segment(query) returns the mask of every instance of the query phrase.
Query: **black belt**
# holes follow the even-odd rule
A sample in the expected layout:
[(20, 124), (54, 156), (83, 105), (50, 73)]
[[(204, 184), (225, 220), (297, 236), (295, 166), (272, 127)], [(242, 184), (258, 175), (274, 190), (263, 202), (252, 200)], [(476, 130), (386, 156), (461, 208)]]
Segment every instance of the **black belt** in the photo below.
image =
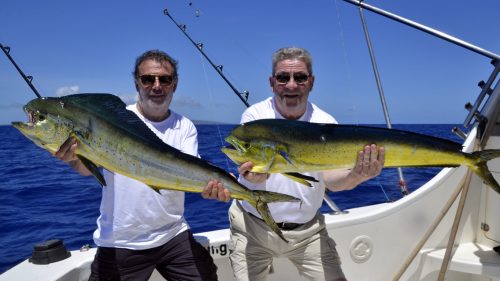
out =
[[(305, 224), (300, 223), (282, 222), (278, 222), (280, 223), (276, 223), (278, 227), (282, 230), (288, 231), (291, 230), (295, 229)], [(247, 213), (249, 214), (255, 218), (264, 222), (262, 219), (249, 212)]]

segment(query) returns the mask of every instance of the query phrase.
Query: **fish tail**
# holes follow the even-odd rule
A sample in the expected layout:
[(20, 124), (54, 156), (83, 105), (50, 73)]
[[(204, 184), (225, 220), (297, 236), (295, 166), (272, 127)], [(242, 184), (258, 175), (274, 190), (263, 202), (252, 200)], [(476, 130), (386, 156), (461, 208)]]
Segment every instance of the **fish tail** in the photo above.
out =
[(500, 186), (491, 173), (488, 168), (487, 163), (488, 161), (498, 157), (500, 157), (500, 150), (496, 149), (492, 149), (490, 150), (486, 150), (473, 152), (472, 154), (476, 159), (477, 163), (473, 167), (474, 172), (483, 179), (485, 183), (498, 193), (500, 194)]
[(297, 202), (302, 200), (295, 197), (289, 195), (273, 192), (257, 190), (252, 191), (253, 199), (248, 202), (253, 205), (259, 213), (267, 225), (283, 240), (288, 243), (288, 240), (284, 236), (281, 230), (277, 225), (271, 215), (268, 205), (268, 203), (273, 202)]

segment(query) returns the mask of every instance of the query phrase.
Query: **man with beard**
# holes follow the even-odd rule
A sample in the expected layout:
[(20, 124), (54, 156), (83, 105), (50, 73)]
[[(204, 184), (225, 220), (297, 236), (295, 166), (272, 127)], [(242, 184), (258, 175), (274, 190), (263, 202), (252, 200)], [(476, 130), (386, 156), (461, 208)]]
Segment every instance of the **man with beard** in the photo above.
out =
[[(304, 174), (320, 180), (308, 188), (280, 174), (267, 174), (251, 172), (252, 162), (243, 163), (238, 169), (240, 176), (239, 181), (252, 190), (264, 190), (287, 194), (301, 199), (303, 202), (276, 202), (269, 205), (271, 214), (289, 242), (285, 242), (266, 225), (254, 207), (244, 201), (234, 200), (229, 211), (232, 246), (230, 259), (237, 280), (266, 280), (273, 257), (286, 257), (292, 261), (302, 275), (311, 280), (328, 280), (345, 281), (334, 241), (329, 236), (325, 227), (324, 217), (319, 211), (326, 188), (335, 191), (352, 189), (361, 183), (380, 174), (384, 164), (384, 149), (373, 144), (368, 144), (358, 153), (356, 165), (353, 169), (308, 173)], [(277, 50), (272, 57), (272, 74), (268, 79), (274, 95), (250, 107), (242, 114), (241, 123), (259, 119), (287, 119), (318, 123), (338, 123), (333, 117), (307, 100), (313, 87), (315, 78), (312, 71), (312, 58), (306, 49), (291, 47)]]
[[(208, 251), (196, 242), (184, 217), (184, 192), (161, 189), (158, 193), (143, 183), (119, 174), (104, 170), (103, 174), (107, 184), (103, 188), (100, 215), (97, 221), (97, 229), (94, 233), (94, 242), (98, 247), (96, 255), (91, 267), (91, 275), (89, 280), (148, 280), (155, 268), (167, 280), (217, 280), (216, 267)], [(146, 52), (137, 58), (133, 74), (136, 89), (138, 93), (138, 102), (126, 108), (134, 113), (161, 139), (169, 145), (185, 153), (198, 156), (198, 145), (196, 128), (190, 120), (169, 109), (175, 91), (178, 84), (177, 61), (162, 51), (154, 50)], [(70, 137), (54, 156), (68, 163), (82, 175), (92, 175), (75, 154), (77, 143)], [(227, 202), (229, 199), (228, 192), (219, 181), (213, 180), (207, 183), (205, 196)]]

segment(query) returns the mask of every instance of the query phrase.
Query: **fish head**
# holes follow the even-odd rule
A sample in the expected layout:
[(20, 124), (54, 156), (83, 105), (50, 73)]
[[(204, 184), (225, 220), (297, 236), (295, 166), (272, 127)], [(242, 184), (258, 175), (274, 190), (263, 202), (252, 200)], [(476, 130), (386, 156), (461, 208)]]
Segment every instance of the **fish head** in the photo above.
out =
[(232, 135), (230, 135), (224, 139), (232, 145), (221, 148), (222, 152), (228, 156), (233, 162), (239, 165), (246, 162), (251, 161), (253, 164), (252, 172), (265, 173), (269, 172), (275, 161), (279, 145), (273, 142), (262, 139), (254, 139), (250, 140), (240, 139)]
[(57, 98), (37, 98), (27, 103), (23, 108), (28, 117), (28, 122), (13, 122), (12, 125), (24, 135), (38, 146), (53, 152), (57, 151), (62, 144), (68, 137), (72, 129), (72, 122), (65, 118), (66, 110), (63, 103)]

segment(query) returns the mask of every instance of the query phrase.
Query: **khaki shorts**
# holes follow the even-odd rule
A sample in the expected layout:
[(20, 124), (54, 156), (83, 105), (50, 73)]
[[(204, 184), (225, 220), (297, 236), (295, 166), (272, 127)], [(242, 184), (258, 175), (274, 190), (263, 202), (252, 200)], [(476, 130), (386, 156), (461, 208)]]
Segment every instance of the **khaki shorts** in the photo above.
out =
[(311, 280), (335, 280), (339, 278), (344, 278), (339, 257), (335, 248), (335, 242), (329, 237), (324, 224), (324, 216), (319, 213), (309, 222), (295, 229), (282, 232), (289, 243), (285, 242), (278, 236), (261, 220), (249, 214), (241, 208), (240, 204), (234, 200), (229, 210), (231, 236), (230, 259), (236, 280), (240, 281), (247, 280), (265, 280), (271, 267), (273, 257), (286, 257), (296, 266), (300, 274)]

